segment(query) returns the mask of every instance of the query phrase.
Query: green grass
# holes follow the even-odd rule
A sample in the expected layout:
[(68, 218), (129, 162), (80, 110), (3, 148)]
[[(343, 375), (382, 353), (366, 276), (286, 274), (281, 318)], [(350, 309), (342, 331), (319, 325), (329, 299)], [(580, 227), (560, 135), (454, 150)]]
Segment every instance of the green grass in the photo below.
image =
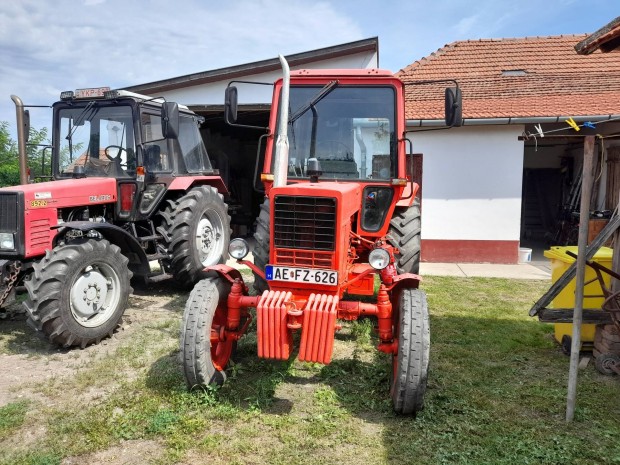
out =
[[(140, 334), (127, 340), (105, 358), (88, 364), (73, 378), (56, 380), (44, 391), (58, 402), (52, 407), (38, 407), (37, 420), (46, 424), (46, 437), (35, 445), (20, 449), (9, 441), (28, 425), (26, 404), (12, 404), (0, 410), (0, 463), (56, 464), (64, 457), (84, 457), (128, 441), (157, 441), (162, 451), (154, 463), (213, 463), (308, 464), (339, 463), (368, 464), (572, 464), (620, 464), (620, 379), (598, 375), (592, 364), (579, 373), (578, 401), (575, 422), (564, 422), (568, 361), (552, 338), (552, 328), (526, 316), (530, 306), (550, 287), (548, 282), (433, 277), (424, 280), (431, 313), (431, 364), (425, 408), (416, 419), (394, 416), (388, 396), (389, 357), (374, 350), (376, 336), (370, 319), (345, 324), (336, 341), (334, 362), (326, 366), (296, 361), (276, 362), (257, 359), (253, 334), (239, 341), (238, 357), (228, 373), (228, 381), (222, 388), (187, 392), (178, 360), (178, 323), (169, 319), (147, 325)], [(80, 398), (79, 393), (94, 386), (105, 387), (109, 392), (96, 400)], [(15, 419), (3, 430), (3, 418)], [(63, 393), (71, 393), (73, 401), (63, 400)]]
[(8, 436), (12, 431), (16, 429), (24, 423), (28, 407), (28, 402), (22, 401), (7, 404), (7, 405), (0, 407), (0, 440)]

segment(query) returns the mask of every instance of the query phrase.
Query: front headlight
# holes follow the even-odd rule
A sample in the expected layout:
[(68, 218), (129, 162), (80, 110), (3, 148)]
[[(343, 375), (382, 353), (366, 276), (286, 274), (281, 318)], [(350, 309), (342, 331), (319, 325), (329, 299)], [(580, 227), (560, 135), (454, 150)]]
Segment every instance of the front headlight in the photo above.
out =
[(13, 233), (0, 233), (0, 249), (12, 250), (15, 248), (14, 243), (14, 238)]
[(230, 255), (235, 259), (240, 260), (247, 256), (249, 252), (249, 246), (247, 242), (243, 239), (239, 238), (234, 238), (236, 239), (231, 240), (229, 244), (228, 250)]
[(377, 270), (381, 270), (385, 268), (389, 265), (390, 261), (390, 255), (388, 251), (382, 248), (376, 248), (370, 252), (369, 257), (369, 263), (373, 268)]

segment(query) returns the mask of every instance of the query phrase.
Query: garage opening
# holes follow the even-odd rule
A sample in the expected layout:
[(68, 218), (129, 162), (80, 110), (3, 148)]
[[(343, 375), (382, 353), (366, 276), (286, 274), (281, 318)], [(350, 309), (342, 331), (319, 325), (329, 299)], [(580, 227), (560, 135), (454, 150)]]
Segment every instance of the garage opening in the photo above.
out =
[[(524, 157), (520, 246), (533, 249), (533, 260), (545, 260), (541, 253), (553, 245), (576, 245), (578, 236), (583, 157), (583, 134), (579, 134), (575, 131), (552, 131), (565, 128), (565, 125), (541, 124), (545, 137), (529, 137), (524, 142)], [(615, 123), (607, 123), (596, 129), (598, 136), (595, 145), (595, 168), (594, 183), (590, 208), (590, 222), (589, 241), (593, 239), (608, 221), (612, 210), (616, 208), (620, 186), (620, 127)], [(531, 134), (539, 134), (533, 125), (526, 125), (525, 132)]]
[[(245, 237), (252, 234), (254, 222), (258, 215), (260, 206), (264, 198), (263, 186), (260, 180), (264, 157), (265, 139), (260, 145), (261, 149), (259, 154), (259, 140), (266, 130), (247, 128), (233, 127), (226, 124), (223, 113), (223, 108), (208, 111), (200, 108), (190, 108), (205, 119), (200, 131), (212, 163), (220, 172), (222, 178), (228, 187), (230, 194), (226, 200), (229, 206), (229, 213), (231, 217), (231, 227), (233, 231), (233, 237)], [(269, 105), (257, 105), (241, 107), (238, 116), (238, 123), (245, 125), (267, 127), (269, 118)]]

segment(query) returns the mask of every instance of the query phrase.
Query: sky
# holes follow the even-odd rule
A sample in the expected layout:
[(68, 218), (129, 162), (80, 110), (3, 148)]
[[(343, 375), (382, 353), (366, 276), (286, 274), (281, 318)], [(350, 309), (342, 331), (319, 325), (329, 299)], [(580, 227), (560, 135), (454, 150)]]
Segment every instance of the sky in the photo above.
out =
[[(0, 2), (0, 121), (7, 121), (14, 135), (15, 110), (10, 94), (18, 95), (26, 105), (50, 105), (58, 99), (61, 91), (79, 88), (106, 86), (118, 88), (272, 58), (280, 54), (298, 53), (378, 36), (380, 67), (395, 72), (446, 45), (459, 40), (591, 33), (620, 15), (617, 0), (230, 0), (56, 0), (13, 0)], [(47, 109), (31, 109), (32, 124), (36, 129), (50, 125), (51, 111)]]

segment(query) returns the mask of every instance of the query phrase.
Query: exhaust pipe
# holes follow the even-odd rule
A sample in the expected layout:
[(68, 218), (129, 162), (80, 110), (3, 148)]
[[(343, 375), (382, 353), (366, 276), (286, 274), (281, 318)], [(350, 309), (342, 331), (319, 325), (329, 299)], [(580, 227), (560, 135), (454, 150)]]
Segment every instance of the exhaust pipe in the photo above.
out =
[(15, 104), (16, 108), (17, 135), (18, 137), (18, 154), (20, 178), (20, 184), (24, 185), (28, 183), (28, 173), (27, 158), (26, 145), (27, 141), (26, 128), (27, 123), (25, 121), (25, 115), (24, 106), (22, 100), (15, 95), (11, 95), (11, 98)]
[(283, 82), (281, 94), (280, 108), (281, 110), (279, 122), (276, 135), (276, 141), (274, 167), (274, 180), (273, 187), (285, 186), (287, 182), (289, 145), (287, 133), (288, 129), (289, 111), (290, 68), (284, 56), (279, 55), (279, 59), (283, 70)]

